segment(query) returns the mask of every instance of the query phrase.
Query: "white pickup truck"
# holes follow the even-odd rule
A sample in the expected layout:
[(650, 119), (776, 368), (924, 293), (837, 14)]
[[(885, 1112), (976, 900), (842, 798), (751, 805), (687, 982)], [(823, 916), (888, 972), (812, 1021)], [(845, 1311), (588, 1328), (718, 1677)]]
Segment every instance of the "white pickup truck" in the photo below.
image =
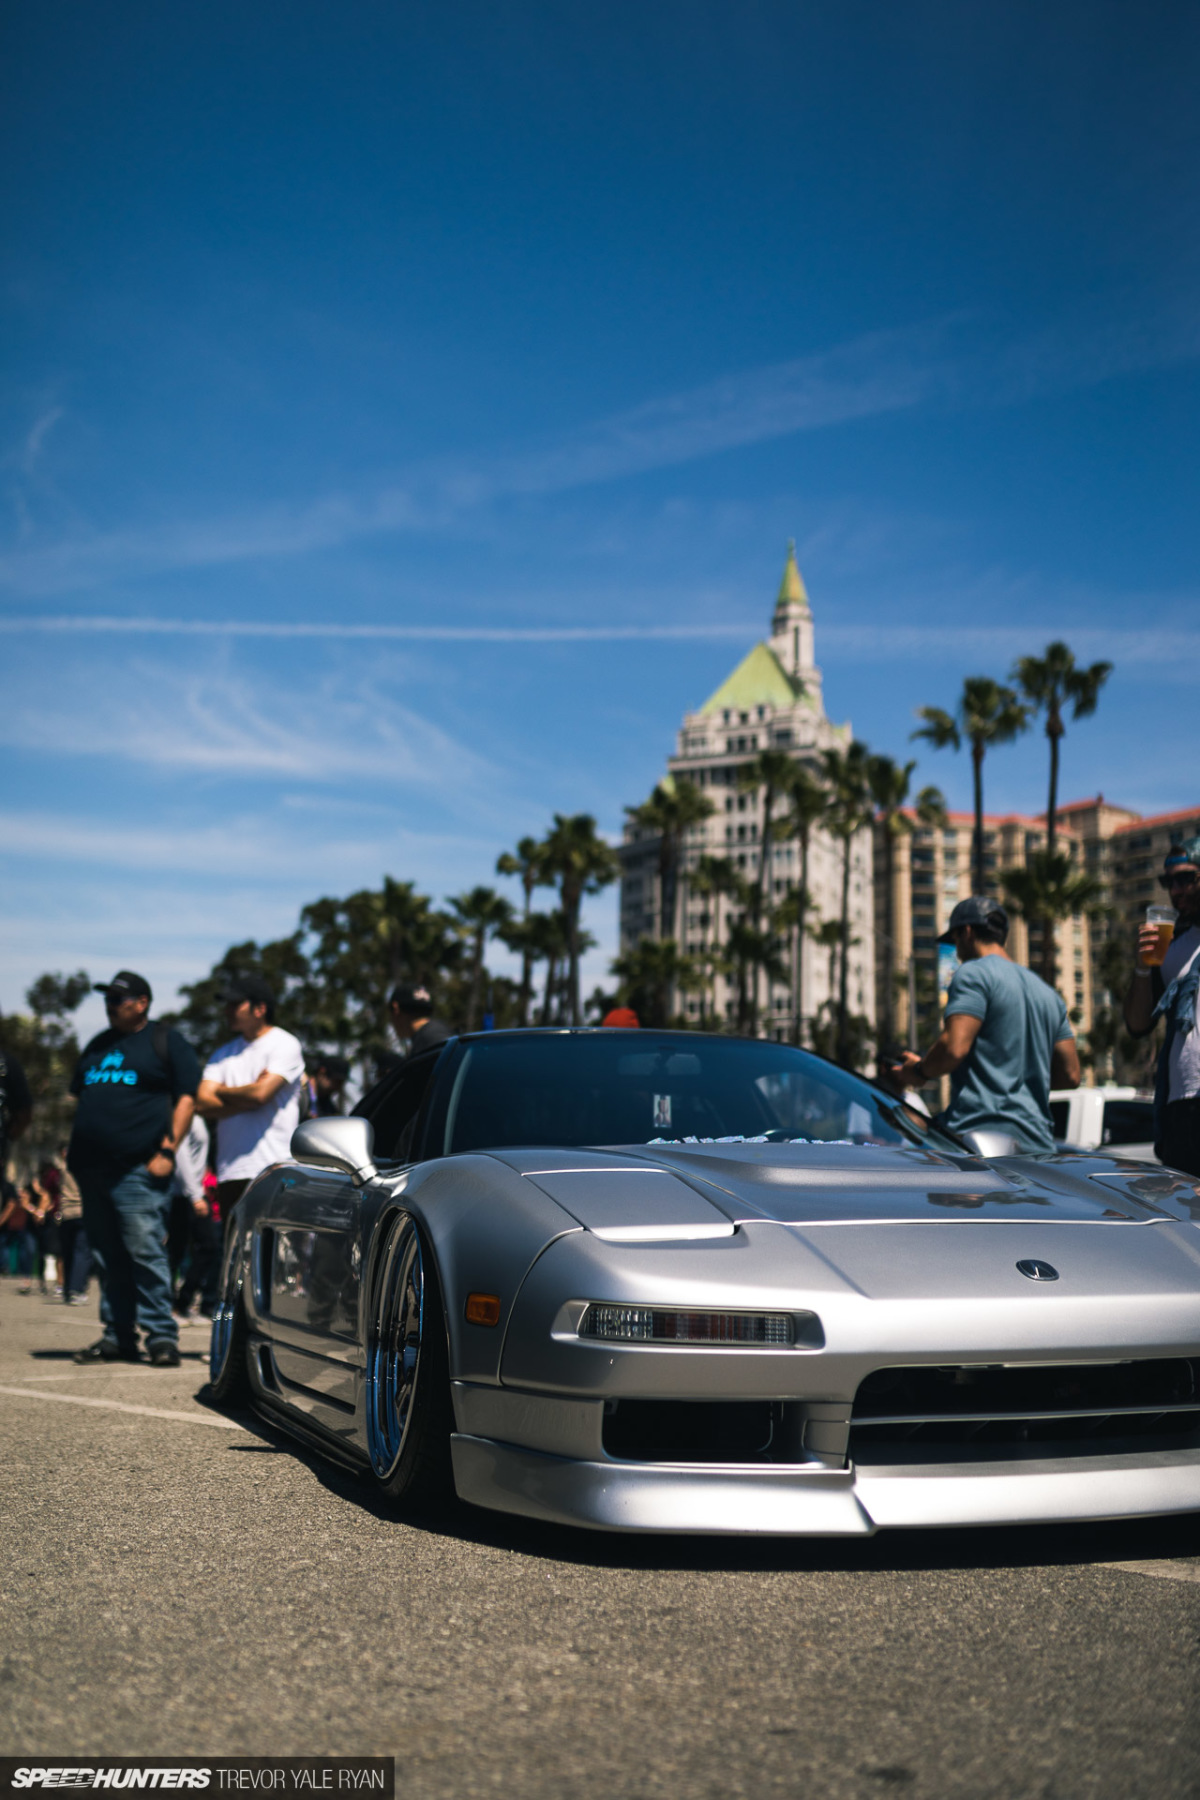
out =
[(1084, 1149), (1102, 1148), (1116, 1155), (1157, 1162), (1153, 1148), (1153, 1098), (1148, 1092), (1131, 1087), (1113, 1085), (1051, 1091), (1050, 1106), (1056, 1140), (1065, 1147)]

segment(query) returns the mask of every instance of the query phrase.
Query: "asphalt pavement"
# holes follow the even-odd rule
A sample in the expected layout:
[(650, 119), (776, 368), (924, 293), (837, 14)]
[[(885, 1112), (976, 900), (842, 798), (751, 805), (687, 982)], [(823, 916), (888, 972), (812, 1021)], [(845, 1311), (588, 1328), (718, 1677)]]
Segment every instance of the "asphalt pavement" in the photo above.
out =
[(434, 1529), (391, 1518), (365, 1483), (316, 1459), (249, 1415), (229, 1421), (203, 1404), (207, 1331), (185, 1328), (181, 1369), (76, 1367), (70, 1356), (97, 1333), (94, 1307), (69, 1308), (0, 1280), (0, 1446), (3, 1590), (0, 1600), (0, 1752), (28, 1755), (395, 1754), (398, 1792), (419, 1800), (506, 1792), (517, 1797), (784, 1795), (829, 1800), (887, 1795), (1063, 1800), (1200, 1795), (1200, 1516), (1102, 1527), (882, 1535), (866, 1542), (635, 1538), (540, 1527), (460, 1507)]

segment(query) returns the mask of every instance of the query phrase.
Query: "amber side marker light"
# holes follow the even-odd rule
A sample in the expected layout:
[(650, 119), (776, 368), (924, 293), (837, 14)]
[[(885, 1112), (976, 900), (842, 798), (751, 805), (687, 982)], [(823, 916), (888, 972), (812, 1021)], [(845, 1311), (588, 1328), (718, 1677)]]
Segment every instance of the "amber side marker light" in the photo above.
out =
[(500, 1320), (501, 1304), (498, 1296), (484, 1293), (470, 1293), (467, 1298), (465, 1308), (465, 1317), (468, 1323), (491, 1327), (497, 1326)]

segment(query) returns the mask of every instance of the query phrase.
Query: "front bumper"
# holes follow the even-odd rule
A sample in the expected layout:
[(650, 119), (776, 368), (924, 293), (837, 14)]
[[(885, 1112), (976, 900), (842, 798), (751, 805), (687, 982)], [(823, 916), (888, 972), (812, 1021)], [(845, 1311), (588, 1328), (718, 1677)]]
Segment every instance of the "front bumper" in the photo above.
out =
[(1200, 1509), (1200, 1451), (1149, 1454), (1132, 1465), (1128, 1456), (1002, 1463), (940, 1464), (935, 1467), (830, 1470), (814, 1464), (798, 1466), (625, 1464), (563, 1457), (458, 1432), (452, 1439), (454, 1478), (460, 1498), (481, 1506), (554, 1523), (620, 1531), (789, 1536), (869, 1536), (877, 1529), (1082, 1522), (1169, 1514)]

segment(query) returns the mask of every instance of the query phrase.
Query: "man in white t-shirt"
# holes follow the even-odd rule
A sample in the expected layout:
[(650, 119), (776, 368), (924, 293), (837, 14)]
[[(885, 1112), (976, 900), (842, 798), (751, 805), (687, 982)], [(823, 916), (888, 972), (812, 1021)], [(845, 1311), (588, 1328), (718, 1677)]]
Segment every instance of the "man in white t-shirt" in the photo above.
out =
[(274, 997), (268, 985), (258, 977), (246, 976), (232, 984), (225, 999), (228, 1024), (239, 1034), (216, 1051), (202, 1073), (196, 1109), (217, 1126), (217, 1199), (223, 1222), (251, 1181), (266, 1168), (289, 1157), (291, 1136), (299, 1121), (299, 1095), (304, 1073), (304, 1056), (298, 1039), (274, 1024)]
[(1139, 961), (1126, 996), (1124, 1009), (1126, 1026), (1134, 1037), (1146, 1036), (1161, 1017), (1166, 1025), (1165, 1039), (1159, 1055), (1155, 1100), (1155, 1151), (1165, 1165), (1200, 1176), (1200, 834), (1170, 847), (1159, 879), (1178, 915), (1171, 943), (1159, 968), (1152, 963), (1157, 941), (1157, 925), (1143, 925), (1138, 936)]

